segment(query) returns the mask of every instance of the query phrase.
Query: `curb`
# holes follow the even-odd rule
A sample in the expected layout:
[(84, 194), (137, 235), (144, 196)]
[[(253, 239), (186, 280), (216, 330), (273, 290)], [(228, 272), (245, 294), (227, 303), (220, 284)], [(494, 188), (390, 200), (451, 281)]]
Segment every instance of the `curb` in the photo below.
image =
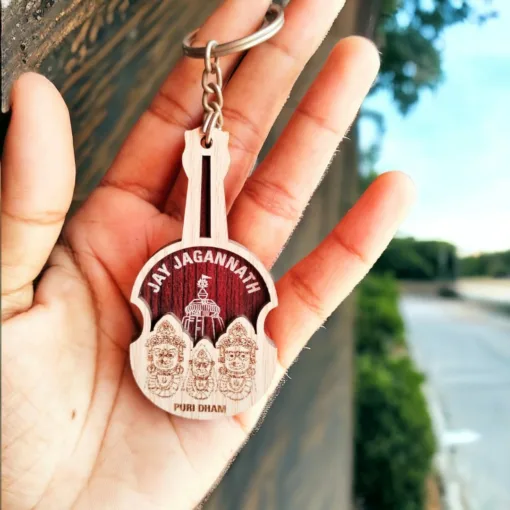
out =
[(455, 464), (455, 460), (449, 448), (445, 446), (442, 439), (447, 431), (446, 421), (439, 401), (430, 385), (426, 383), (422, 388), (429, 410), (436, 439), (438, 443), (438, 450), (436, 454), (434, 462), (438, 473), (440, 477), (443, 490), (442, 493), (442, 502), (444, 510), (470, 510), (463, 500), (462, 493), (462, 486), (458, 478), (457, 472)]

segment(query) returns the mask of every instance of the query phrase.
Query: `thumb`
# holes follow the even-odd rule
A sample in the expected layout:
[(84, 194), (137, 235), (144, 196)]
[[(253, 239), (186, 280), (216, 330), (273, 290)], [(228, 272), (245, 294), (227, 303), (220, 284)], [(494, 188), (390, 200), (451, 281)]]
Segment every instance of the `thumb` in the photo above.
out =
[(68, 110), (58, 91), (46, 78), (33, 73), (29, 73), (22, 76), (14, 85), (12, 92), (12, 116), (5, 140), (1, 170), (2, 207), (1, 216), (1, 248), (2, 252), (1, 273), (2, 320), (29, 309), (33, 299), (33, 282), (44, 266), (58, 238), (71, 202), (74, 187), (75, 167), (71, 128)]

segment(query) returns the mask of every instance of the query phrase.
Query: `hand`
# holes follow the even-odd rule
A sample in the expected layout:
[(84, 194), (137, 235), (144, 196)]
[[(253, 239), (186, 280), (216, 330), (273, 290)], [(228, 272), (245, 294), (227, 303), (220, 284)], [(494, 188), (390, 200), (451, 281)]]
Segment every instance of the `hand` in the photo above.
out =
[[(266, 402), (234, 418), (197, 422), (170, 416), (148, 401), (133, 381), (127, 351), (139, 328), (129, 298), (136, 273), (156, 250), (180, 237), (185, 185), (181, 169), (184, 130), (198, 127), (201, 117), (201, 62), (182, 58), (168, 78), (156, 98), (134, 128), (102, 182), (81, 209), (64, 227), (62, 241), (56, 244), (74, 187), (74, 161), (69, 117), (62, 98), (49, 82), (36, 74), (25, 75), (14, 85), (12, 115), (2, 161), (2, 386), (2, 500), (8, 509), (163, 509), (189, 509), (198, 504), (245, 441)], [(286, 12), (286, 26), (272, 41), (250, 51), (225, 88), (225, 129), (230, 132), (231, 167), (226, 182), (230, 236), (254, 253), (269, 268), (292, 231), (374, 79), (378, 66), (378, 53), (371, 43), (355, 37), (340, 41), (269, 156), (249, 175), (264, 139), (304, 65), (320, 43), (341, 5), (340, 1), (293, 0)], [(269, 315), (266, 328), (278, 347), (281, 377), (311, 336), (366, 273), (388, 243), (413, 199), (413, 187), (404, 175), (392, 172), (379, 178), (323, 242), (277, 283), (280, 306)], [(226, 1), (205, 24), (198, 40), (237, 38), (257, 28), (268, 3)], [(237, 56), (222, 59), (225, 74), (234, 68)], [(33, 282), (45, 268), (35, 288)]]

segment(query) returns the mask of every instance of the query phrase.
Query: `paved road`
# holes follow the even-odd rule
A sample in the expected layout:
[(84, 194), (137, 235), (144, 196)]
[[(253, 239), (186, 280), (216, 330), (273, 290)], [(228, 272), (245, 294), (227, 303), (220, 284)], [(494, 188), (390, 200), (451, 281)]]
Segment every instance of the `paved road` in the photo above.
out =
[(463, 434), (469, 442), (455, 446), (453, 462), (460, 484), (462, 496), (467, 510), (510, 510), (510, 318), (481, 309), (472, 304), (429, 297), (404, 296), (401, 306), (406, 324), (411, 351), (419, 366), (426, 373), (431, 392), (436, 397), (446, 425), (445, 436), (452, 437), (452, 432), (463, 430), (474, 432)]

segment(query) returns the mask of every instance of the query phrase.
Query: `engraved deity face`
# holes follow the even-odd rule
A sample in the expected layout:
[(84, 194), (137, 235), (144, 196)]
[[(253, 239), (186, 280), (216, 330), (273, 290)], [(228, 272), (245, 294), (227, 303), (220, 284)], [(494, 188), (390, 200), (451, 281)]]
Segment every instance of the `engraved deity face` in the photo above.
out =
[(228, 370), (235, 373), (242, 373), (247, 371), (250, 365), (250, 349), (246, 347), (238, 345), (233, 345), (225, 348), (225, 365)]
[(192, 370), (193, 374), (197, 377), (204, 378), (208, 377), (211, 373), (213, 364), (212, 360), (205, 356), (196, 356), (192, 361)]
[(176, 366), (178, 362), (178, 349), (173, 345), (169, 343), (164, 343), (153, 346), (153, 362), (156, 368), (162, 370), (173, 370)]

